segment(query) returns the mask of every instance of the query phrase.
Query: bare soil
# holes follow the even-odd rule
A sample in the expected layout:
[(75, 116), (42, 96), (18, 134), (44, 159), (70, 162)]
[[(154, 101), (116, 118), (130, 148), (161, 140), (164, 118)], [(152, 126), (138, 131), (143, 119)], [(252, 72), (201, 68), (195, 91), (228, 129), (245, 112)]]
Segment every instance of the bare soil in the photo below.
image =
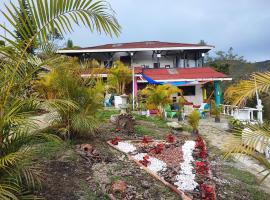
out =
[[(57, 149), (53, 156), (48, 157), (46, 154), (39, 156), (44, 159), (40, 163), (44, 165), (43, 171), (46, 175), (41, 189), (39, 195), (43, 196), (46, 200), (96, 200), (109, 199), (108, 195), (110, 192), (113, 181), (118, 180), (123, 180), (128, 184), (126, 194), (115, 194), (116, 199), (126, 199), (169, 200), (180, 199), (177, 195), (155, 179), (142, 170), (134, 163), (128, 160), (125, 155), (111, 148), (107, 145), (106, 141), (118, 136), (124, 139), (134, 139), (139, 137), (135, 135), (131, 136), (121, 135), (121, 133), (115, 133), (115, 128), (110, 122), (105, 122), (95, 137), (84, 138), (78, 139), (70, 145)], [(237, 199), (250, 200), (255, 199), (262, 200), (270, 199), (270, 196), (263, 192), (261, 187), (257, 186), (259, 181), (251, 174), (246, 174), (241, 171), (237, 171), (232, 161), (225, 161), (221, 159), (222, 155), (216, 147), (209, 145), (209, 152), (216, 189), (218, 199)], [(75, 145), (88, 143), (98, 150), (103, 159), (98, 162), (89, 162), (77, 154)], [(163, 127), (161, 128), (153, 122), (146, 122), (141, 120), (136, 123), (141, 126), (149, 128), (156, 132), (159, 138), (163, 135), (165, 136), (170, 130)]]

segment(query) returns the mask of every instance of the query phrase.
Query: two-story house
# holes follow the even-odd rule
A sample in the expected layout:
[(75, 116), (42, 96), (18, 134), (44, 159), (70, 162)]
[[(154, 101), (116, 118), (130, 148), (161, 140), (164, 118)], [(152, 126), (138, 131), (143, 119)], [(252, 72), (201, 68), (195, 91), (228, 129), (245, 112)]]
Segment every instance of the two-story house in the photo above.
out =
[[(214, 82), (215, 91), (214, 91), (216, 103), (220, 104), (221, 100), (220, 81), (230, 80), (232, 79), (221, 73), (208, 66), (204, 66), (204, 54), (215, 47), (208, 45), (178, 43), (151, 41), (147, 41), (143, 42), (122, 43), (114, 44), (109, 44), (84, 48), (76, 49), (59, 50), (58, 53), (72, 56), (76, 56), (80, 58), (80, 60), (95, 59), (99, 62), (101, 67), (110, 68), (114, 60), (120, 60), (125, 64), (134, 69), (133, 94), (136, 97), (137, 90), (142, 88), (149, 83), (158, 83), (162, 84), (169, 83), (181, 88), (183, 90), (184, 96), (187, 100), (197, 105), (201, 104), (207, 98), (204, 84), (210, 82)], [(177, 101), (179, 94), (172, 95), (173, 101)]]

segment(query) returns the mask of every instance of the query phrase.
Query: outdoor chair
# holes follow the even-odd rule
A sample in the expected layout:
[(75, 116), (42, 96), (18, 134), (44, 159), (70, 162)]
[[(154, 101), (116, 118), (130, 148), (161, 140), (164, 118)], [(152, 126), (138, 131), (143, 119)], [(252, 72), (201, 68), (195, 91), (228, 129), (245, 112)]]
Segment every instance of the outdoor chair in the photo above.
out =
[(166, 105), (164, 108), (166, 118), (167, 117), (168, 117), (172, 118), (176, 116), (177, 112), (173, 111), (172, 110), (170, 105)]
[(200, 118), (205, 119), (206, 117), (206, 113), (209, 112), (209, 105), (206, 103), (202, 103), (199, 109), (200, 117)]

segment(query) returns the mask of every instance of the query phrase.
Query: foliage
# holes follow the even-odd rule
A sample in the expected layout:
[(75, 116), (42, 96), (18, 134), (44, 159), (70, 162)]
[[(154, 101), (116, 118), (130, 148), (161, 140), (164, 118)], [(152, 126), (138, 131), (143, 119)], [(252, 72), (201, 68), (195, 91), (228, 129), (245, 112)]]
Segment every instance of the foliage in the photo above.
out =
[(198, 130), (199, 121), (200, 119), (200, 115), (198, 111), (196, 110), (192, 111), (188, 116), (188, 121), (189, 125), (194, 129), (192, 130)]
[(213, 67), (218, 71), (226, 74), (230, 74), (230, 69), (236, 62), (245, 63), (245, 61), (242, 56), (238, 56), (237, 54), (234, 54), (233, 49), (231, 46), (227, 52), (221, 51), (217, 51), (215, 57), (211, 57), (207, 56), (205, 60), (207, 64), (208, 65)]
[(108, 77), (108, 84), (113, 87), (116, 91), (116, 93), (120, 95), (125, 93), (125, 89), (126, 85), (132, 81), (132, 77), (131, 70), (126, 67), (121, 61), (118, 60), (113, 63), (113, 67), (112, 68), (109, 72)]
[(60, 121), (56, 115), (56, 120), (66, 128), (66, 132), (68, 135), (84, 134), (93, 133), (98, 127), (99, 122), (97, 114), (102, 107), (104, 89), (103, 84), (100, 80), (92, 78), (86, 79), (81, 78), (79, 74), (74, 74), (74, 69), (70, 69), (65, 63), (66, 69), (64, 66), (58, 67), (54, 69), (49, 73), (42, 77), (38, 84), (38, 88), (44, 89), (44, 95), (48, 98), (63, 98), (75, 103), (77, 107), (76, 109), (71, 109), (67, 111), (57, 110), (60, 115)]
[[(28, 53), (34, 54), (34, 51), (36, 47), (37, 46), (33, 43), (27, 47), (27, 44), (25, 38), (31, 39), (36, 33), (36, 28), (34, 25), (33, 16), (30, 11), (29, 4), (27, 1), (28, 0), (22, 0), (20, 1), (19, 2), (19, 13), (17, 13), (17, 20), (16, 22), (18, 27), (22, 27), (22, 30), (17, 30), (15, 31), (17, 39), (17, 42), (22, 44), (21, 45), (26, 49)], [(28, 33), (28, 30), (31, 30), (31, 32), (29, 31)]]
[(73, 42), (71, 39), (68, 39), (67, 43), (66, 48), (70, 49), (74, 47)]
[(231, 103), (235, 105), (243, 105), (247, 99), (251, 98), (256, 95), (256, 92), (260, 93), (265, 92), (269, 93), (270, 81), (270, 72), (259, 72), (252, 74), (249, 80), (242, 80), (235, 84), (231, 86), (226, 90), (224, 95), (225, 95), (226, 102)]
[[(28, 54), (31, 47), (37, 45), (37, 41), (45, 46), (48, 42), (48, 33), (54, 33), (56, 29), (62, 34), (73, 31), (73, 24), (78, 24), (82, 23), (92, 31), (103, 32), (111, 36), (119, 34), (120, 27), (115, 17), (113, 12), (105, 1), (96, 1), (88, 0), (84, 1), (70, 0), (54, 0), (56, 1), (42, 0), (33, 1), (31, 0), (18, 0), (17, 3), (9, 2), (10, 5), (5, 5), (5, 10), (1, 11), (5, 20), (10, 23), (7, 29), (2, 23), (0, 26), (8, 35), (0, 35), (6, 42), (6, 47), (0, 47), (0, 53), (2, 57), (0, 64), (0, 170), (0, 199), (33, 199), (29, 192), (39, 183), (39, 175), (32, 162), (31, 156), (35, 151), (37, 144), (51, 140), (58, 140), (55, 136), (44, 134), (34, 130), (34, 123), (30, 116), (37, 112), (40, 109), (47, 109), (53, 113), (57, 110), (63, 113), (67, 110), (74, 110), (78, 107), (69, 101), (56, 99), (52, 100), (40, 100), (37, 95), (33, 93), (32, 85), (39, 72), (48, 62), (32, 56)], [(16, 41), (19, 34), (21, 42)], [(28, 8), (23, 6), (23, 2), (27, 4)]]
[(232, 118), (230, 118), (228, 123), (231, 130), (235, 130), (238, 129), (236, 130), (243, 129), (244, 129), (244, 124), (239, 120)]
[(159, 110), (160, 115), (163, 116), (163, 110), (164, 106), (171, 103), (172, 101), (171, 95), (175, 93), (181, 92), (182, 91), (178, 88), (174, 86), (168, 84), (164, 85), (159, 85), (155, 86), (153, 85), (149, 85), (144, 89), (140, 91), (141, 96), (145, 96), (146, 105), (149, 107), (150, 106), (154, 108)]

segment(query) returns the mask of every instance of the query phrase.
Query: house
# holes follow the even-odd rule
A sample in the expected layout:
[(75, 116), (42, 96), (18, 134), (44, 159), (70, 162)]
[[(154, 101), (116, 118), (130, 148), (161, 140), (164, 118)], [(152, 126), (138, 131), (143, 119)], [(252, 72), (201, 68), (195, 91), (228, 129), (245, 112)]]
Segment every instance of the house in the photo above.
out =
[[(221, 101), (221, 96), (220, 85), (221, 81), (227, 81), (232, 79), (221, 73), (216, 71), (209, 66), (204, 66), (204, 55), (214, 47), (209, 45), (178, 43), (151, 41), (146, 41), (144, 42), (121, 43), (115, 44), (109, 44), (85, 48), (65, 50), (59, 50), (58, 53), (73, 56), (79, 57), (82, 61), (90, 59), (94, 59), (98, 61), (101, 67), (110, 68), (114, 60), (119, 60), (134, 69), (133, 96), (135, 97), (138, 89), (141, 89), (149, 83), (162, 83), (160, 84), (168, 83), (181, 88), (186, 99), (194, 104), (199, 105), (205, 100), (207, 99), (206, 92), (204, 85), (210, 82), (214, 83), (214, 88), (215, 102), (219, 105)], [(171, 98), (176, 102), (180, 94), (174, 94)], [(106, 78), (106, 73), (102, 75)]]

